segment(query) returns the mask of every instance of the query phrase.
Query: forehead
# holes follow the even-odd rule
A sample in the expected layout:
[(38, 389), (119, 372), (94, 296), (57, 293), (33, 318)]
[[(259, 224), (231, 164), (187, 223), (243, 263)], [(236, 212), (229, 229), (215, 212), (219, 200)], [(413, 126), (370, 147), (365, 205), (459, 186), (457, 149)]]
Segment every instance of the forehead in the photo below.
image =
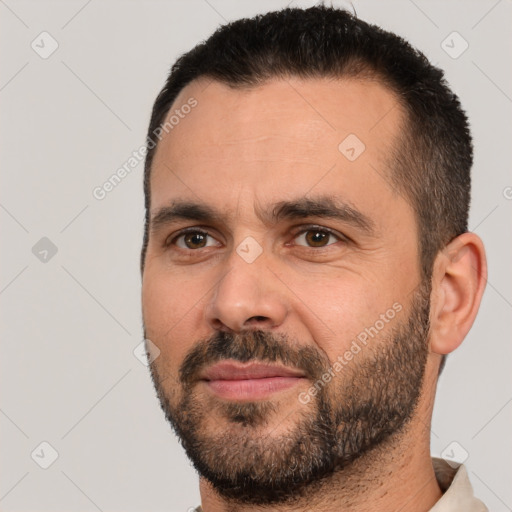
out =
[[(291, 134), (296, 138), (316, 142), (317, 137), (321, 137), (326, 146), (334, 146), (342, 134), (353, 133), (370, 142), (374, 149), (380, 149), (379, 140), (386, 144), (383, 135), (391, 135), (399, 129), (402, 113), (395, 95), (378, 80), (317, 78), (305, 79), (291, 77), (287, 79), (273, 79), (257, 86), (234, 88), (214, 80), (201, 79), (193, 81), (181, 91), (170, 110), (167, 119), (173, 117), (172, 140), (166, 141), (185, 148), (190, 145), (190, 141), (183, 147), (184, 138), (189, 137), (191, 130), (204, 144), (234, 142), (240, 139), (240, 133), (253, 137), (282, 137)], [(197, 105), (191, 112), (177, 119), (175, 114), (191, 99), (196, 99)]]
[[(172, 127), (159, 143), (153, 163), (152, 178), (152, 209), (163, 206), (173, 197), (185, 196), (211, 203), (223, 200), (227, 209), (243, 196), (262, 204), (304, 195), (311, 191), (337, 193), (350, 202), (355, 198), (366, 196), (366, 204), (376, 203), (376, 194), (391, 194), (388, 167), (392, 147), (401, 130), (403, 114), (394, 94), (377, 81), (349, 79), (302, 79), (291, 77), (286, 79), (275, 79), (251, 88), (232, 88), (216, 81), (196, 80), (182, 90), (167, 117)], [(193, 108), (183, 107), (192, 104)]]

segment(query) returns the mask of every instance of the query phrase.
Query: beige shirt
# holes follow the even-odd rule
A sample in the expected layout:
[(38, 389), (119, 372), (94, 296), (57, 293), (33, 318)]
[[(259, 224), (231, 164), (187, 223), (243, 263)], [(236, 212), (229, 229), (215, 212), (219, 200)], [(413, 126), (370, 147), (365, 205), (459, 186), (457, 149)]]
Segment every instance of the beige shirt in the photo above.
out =
[[(473, 490), (466, 469), (464, 465), (457, 465), (452, 462), (449, 463), (444, 459), (432, 457), (432, 461), (436, 477), (440, 487), (444, 494), (438, 502), (431, 508), (429, 512), (488, 512), (488, 508), (478, 499), (474, 497)], [(201, 505), (195, 509), (195, 512), (203, 512)]]
[(457, 465), (452, 462), (449, 463), (444, 459), (432, 457), (432, 460), (436, 477), (440, 487), (444, 493), (440, 500), (430, 510), (430, 512), (488, 512), (488, 508), (478, 499), (474, 496), (472, 487), (468, 477), (467, 471), (464, 465)]

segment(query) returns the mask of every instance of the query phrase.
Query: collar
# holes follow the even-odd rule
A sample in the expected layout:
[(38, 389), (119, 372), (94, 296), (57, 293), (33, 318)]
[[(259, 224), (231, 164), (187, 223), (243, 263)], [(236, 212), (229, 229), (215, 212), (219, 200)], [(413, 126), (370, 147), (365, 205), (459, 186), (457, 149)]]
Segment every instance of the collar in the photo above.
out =
[(440, 487), (443, 492), (441, 499), (431, 508), (429, 512), (455, 512), (463, 510), (466, 512), (488, 512), (488, 508), (478, 499), (474, 495), (465, 465), (447, 461), (433, 456), (432, 461), (436, 478)]

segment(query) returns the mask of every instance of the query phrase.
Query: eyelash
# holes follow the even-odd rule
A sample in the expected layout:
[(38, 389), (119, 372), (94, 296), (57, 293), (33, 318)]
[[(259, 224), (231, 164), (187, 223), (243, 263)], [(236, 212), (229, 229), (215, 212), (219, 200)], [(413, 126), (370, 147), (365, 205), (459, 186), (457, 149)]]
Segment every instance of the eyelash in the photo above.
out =
[[(333, 236), (339, 240), (346, 243), (350, 241), (348, 237), (329, 228), (316, 225), (309, 225), (305, 226), (301, 226), (300, 230), (293, 232), (293, 239), (295, 239), (299, 236), (308, 232), (317, 230), (317, 231), (326, 233)], [(195, 227), (187, 228), (180, 231), (169, 241), (170, 236), (164, 241), (164, 247), (168, 249), (171, 245), (175, 245), (175, 242), (182, 236), (192, 233), (195, 233), (215, 238), (206, 230)], [(298, 245), (304, 249), (308, 249), (318, 251), (329, 247), (334, 244), (328, 244), (328, 245), (321, 247), (304, 246)], [(194, 252), (200, 249), (184, 249), (179, 246), (179, 250)]]

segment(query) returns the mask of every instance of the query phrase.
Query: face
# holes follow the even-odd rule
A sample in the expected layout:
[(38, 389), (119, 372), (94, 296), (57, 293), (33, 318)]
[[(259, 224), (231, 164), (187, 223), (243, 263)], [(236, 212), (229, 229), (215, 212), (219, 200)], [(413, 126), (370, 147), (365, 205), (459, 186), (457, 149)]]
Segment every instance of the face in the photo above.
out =
[(417, 406), (428, 350), (429, 289), (420, 282), (417, 226), (411, 205), (391, 187), (389, 164), (392, 146), (402, 128), (402, 112), (392, 94), (376, 82), (290, 79), (275, 80), (253, 89), (236, 90), (215, 82), (196, 81), (183, 90), (172, 109), (197, 101), (159, 143), (152, 168), (150, 230), (143, 279), (143, 314), (146, 338), (160, 350), (150, 369), (163, 410), (198, 471), (226, 498), (259, 504), (293, 501), (322, 477), (343, 470), (389, 438), (400, 435)]

